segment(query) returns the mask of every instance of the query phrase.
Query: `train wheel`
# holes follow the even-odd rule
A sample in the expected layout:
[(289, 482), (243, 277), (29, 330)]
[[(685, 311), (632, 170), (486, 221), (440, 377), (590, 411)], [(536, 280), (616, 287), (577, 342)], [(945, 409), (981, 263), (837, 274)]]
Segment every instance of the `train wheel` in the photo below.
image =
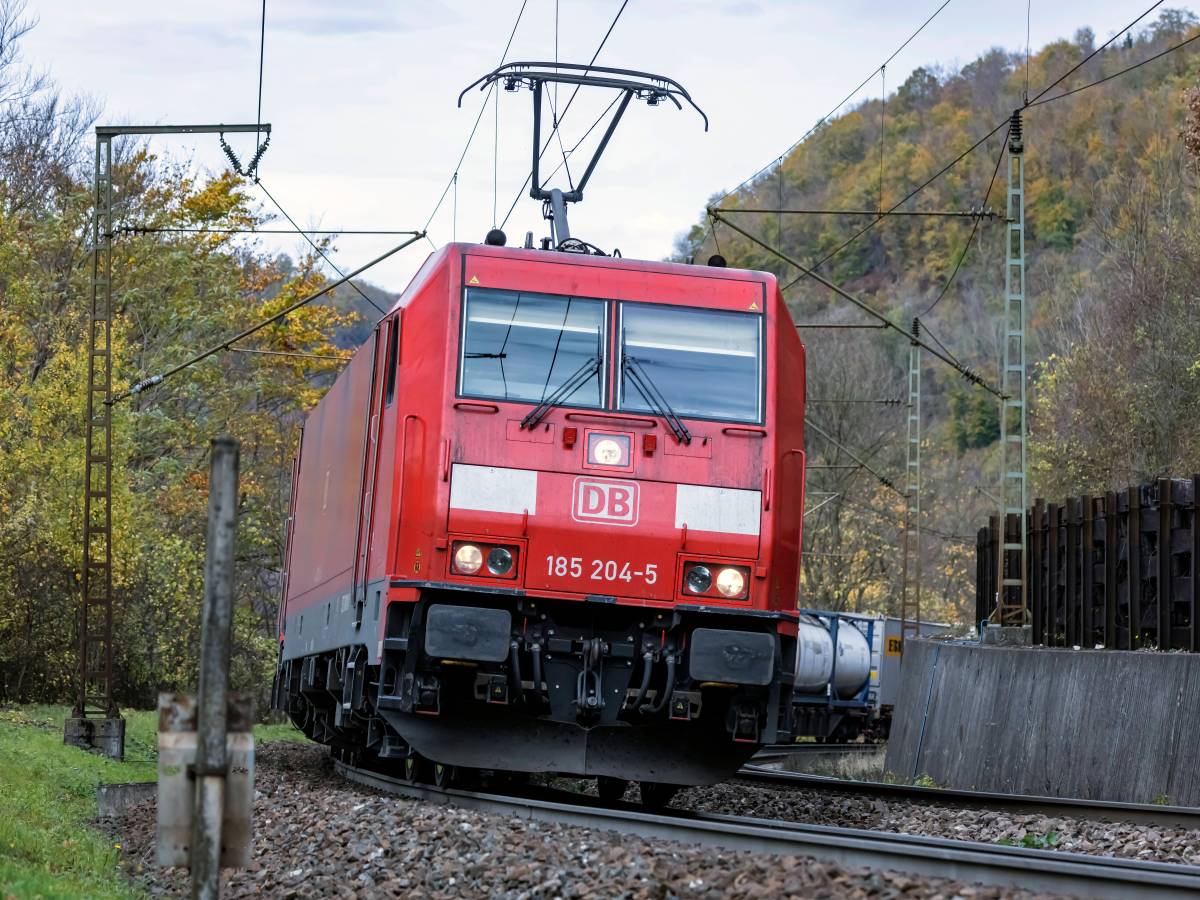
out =
[(679, 786), (662, 783), (642, 781), (639, 786), (642, 806), (648, 809), (657, 810), (667, 807), (679, 789)]
[(445, 789), (450, 787), (458, 781), (458, 774), (457, 767), (450, 765), (439, 763), (433, 763), (433, 779), (434, 785), (440, 789)]
[(605, 802), (617, 802), (623, 798), (629, 784), (628, 780), (607, 776), (599, 776), (597, 780), (597, 790), (599, 798)]
[(427, 783), (430, 779), (430, 768), (428, 761), (413, 751), (404, 761), (405, 779), (413, 783)]

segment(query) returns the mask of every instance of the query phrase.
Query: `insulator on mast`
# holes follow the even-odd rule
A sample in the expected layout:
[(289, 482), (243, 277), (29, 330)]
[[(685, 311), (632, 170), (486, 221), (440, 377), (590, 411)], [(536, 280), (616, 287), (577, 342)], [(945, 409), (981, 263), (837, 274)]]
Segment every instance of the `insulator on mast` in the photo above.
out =
[(1014, 110), (1010, 118), (1009, 139), (1009, 149), (1011, 153), (1018, 154), (1023, 153), (1023, 142), (1022, 119), (1020, 110)]

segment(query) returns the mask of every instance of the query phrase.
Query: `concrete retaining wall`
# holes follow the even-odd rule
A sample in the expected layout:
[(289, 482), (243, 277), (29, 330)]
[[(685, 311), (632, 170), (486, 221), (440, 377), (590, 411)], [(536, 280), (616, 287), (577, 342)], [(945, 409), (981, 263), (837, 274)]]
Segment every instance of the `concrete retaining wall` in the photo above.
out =
[(887, 770), (906, 780), (927, 776), (944, 787), (1132, 802), (1162, 802), (1200, 806), (1200, 654), (998, 647), (906, 640), (900, 690), (888, 746)]

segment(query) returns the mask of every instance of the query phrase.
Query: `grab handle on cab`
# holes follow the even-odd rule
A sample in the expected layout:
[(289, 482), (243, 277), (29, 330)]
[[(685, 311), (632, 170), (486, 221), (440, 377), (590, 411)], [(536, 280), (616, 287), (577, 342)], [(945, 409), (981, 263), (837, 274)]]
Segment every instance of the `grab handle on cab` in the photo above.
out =
[(654, 419), (620, 414), (611, 414), (588, 412), (569, 412), (564, 417), (569, 420), (592, 420), (606, 422), (615, 422), (624, 423), (641, 428), (653, 428), (658, 424)]
[(484, 403), (468, 401), (458, 401), (453, 404), (455, 409), (466, 411), (493, 414), (499, 412), (499, 406), (491, 403)]

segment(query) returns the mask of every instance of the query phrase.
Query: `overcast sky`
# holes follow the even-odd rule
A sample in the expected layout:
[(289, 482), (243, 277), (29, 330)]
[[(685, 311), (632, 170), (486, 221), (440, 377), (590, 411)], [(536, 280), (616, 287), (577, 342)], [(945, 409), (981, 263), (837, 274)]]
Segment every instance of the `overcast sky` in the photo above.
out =
[[(630, 0), (597, 62), (667, 74), (682, 83), (710, 117), (709, 133), (692, 111), (632, 104), (570, 221), (574, 235), (638, 258), (661, 258), (700, 214), (709, 195), (732, 187), (779, 154), (897, 48), (942, 0), (789, 0)], [(417, 229), (425, 224), (453, 170), (483, 99), (474, 91), (456, 108), (458, 91), (497, 65), (522, 0), (354, 0), (268, 0), (262, 118), (273, 125), (272, 143), (260, 166), (262, 181), (305, 227)], [(48, 69), (66, 91), (91, 93), (102, 105), (105, 124), (183, 124), (256, 120), (260, 6), (258, 0), (159, 1), (31, 0), (29, 9), (41, 22), (23, 43), (27, 61)], [(500, 94), (498, 136), (490, 104), (459, 176), (457, 203), (457, 239), (480, 240), (496, 218), (503, 219), (529, 169), (531, 94)], [(963, 65), (991, 46), (1025, 47), (1024, 4), (953, 0), (887, 69), (890, 90), (918, 65)], [(1033, 0), (1032, 37), (1034, 47), (1089, 25), (1101, 41), (1143, 11), (1146, 0)], [(587, 63), (622, 0), (559, 0), (559, 59)], [(528, 0), (508, 60), (554, 59), (555, 0)], [(216, 170), (224, 163), (215, 138), (155, 139), (153, 148)], [(431, 248), (427, 243), (410, 248), (368, 276), (386, 289), (400, 290)], [(573, 146), (613, 94), (581, 95), (562, 125), (565, 146)], [(395, 239), (347, 236), (338, 240), (336, 262), (348, 271), (384, 251)], [(525, 193), (506, 227), (510, 243), (520, 243), (526, 230), (547, 234), (539, 208)], [(450, 241), (454, 230), (451, 195), (428, 228), (435, 245)], [(297, 240), (260, 238), (268, 246), (297, 254)], [(244, 160), (253, 153), (252, 141), (244, 137), (232, 142)], [(545, 158), (553, 166), (562, 159), (556, 142)], [(859, 97), (879, 96), (878, 78)], [(573, 170), (583, 167), (585, 143)]]

